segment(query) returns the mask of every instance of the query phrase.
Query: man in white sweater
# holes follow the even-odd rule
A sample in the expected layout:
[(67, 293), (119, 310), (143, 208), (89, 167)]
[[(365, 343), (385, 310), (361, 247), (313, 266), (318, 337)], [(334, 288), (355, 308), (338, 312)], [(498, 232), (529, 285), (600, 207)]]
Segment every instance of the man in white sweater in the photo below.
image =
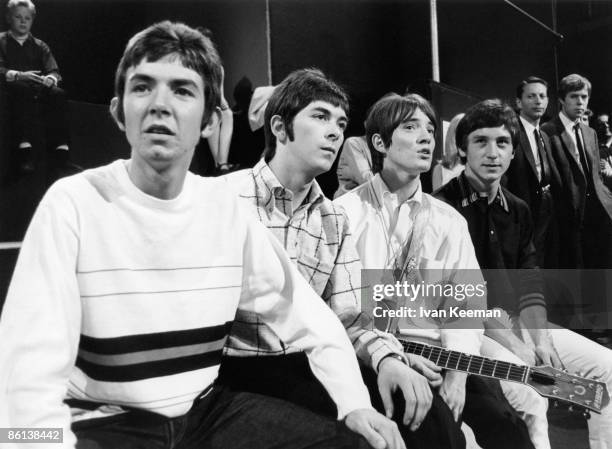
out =
[[(217, 181), (197, 177), (187, 172), (198, 138), (209, 136), (220, 97), (221, 63), (211, 40), (183, 24), (161, 22), (135, 35), (129, 42), (117, 70), (111, 112), (131, 145), (131, 157), (60, 181), (46, 193), (28, 229), (9, 290), (0, 325), (0, 403), (5, 404), (0, 428), (30, 428), (39, 432), (7, 434), (15, 444), (49, 442), (51, 447), (146, 448), (359, 447), (404, 448), (395, 424), (373, 410), (358, 369), (355, 355), (341, 323), (304, 281), (273, 236), (262, 225), (240, 213), (236, 198)], [(214, 384), (225, 340), (238, 307), (257, 313), (281, 338), (307, 352), (311, 368), (337, 404), (339, 424), (282, 401), (248, 393), (238, 393)]]

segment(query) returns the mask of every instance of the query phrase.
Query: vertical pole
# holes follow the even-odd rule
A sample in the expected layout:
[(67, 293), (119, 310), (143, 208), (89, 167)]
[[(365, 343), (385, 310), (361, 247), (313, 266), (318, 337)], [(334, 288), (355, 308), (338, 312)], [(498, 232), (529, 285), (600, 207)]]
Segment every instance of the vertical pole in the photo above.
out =
[(440, 67), (439, 60), (438, 37), (437, 9), (437, 0), (430, 0), (430, 17), (431, 39), (432, 67), (432, 79), (436, 82), (440, 82)]
[(265, 9), (266, 19), (266, 35), (267, 57), (267, 78), (268, 85), (272, 85), (272, 70), (271, 57), (272, 59), (271, 50), (271, 36), (270, 13), (270, 0), (265, 0), (265, 5), (266, 11)]
[[(554, 54), (554, 67), (555, 87), (555, 91), (558, 92), (559, 84), (559, 70), (558, 51), (558, 47), (560, 41), (556, 40), (553, 48)], [(556, 33), (558, 28), (557, 19), (558, 21), (557, 12), (557, 0), (551, 0), (552, 24), (552, 28)]]

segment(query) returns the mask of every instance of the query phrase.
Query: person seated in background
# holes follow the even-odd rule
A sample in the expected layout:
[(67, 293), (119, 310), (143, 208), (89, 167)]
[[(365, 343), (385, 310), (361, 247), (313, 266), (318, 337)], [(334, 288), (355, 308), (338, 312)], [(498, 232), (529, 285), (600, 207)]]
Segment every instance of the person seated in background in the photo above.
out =
[[(63, 429), (63, 447), (116, 449), (181, 447), (186, 449), (310, 447), (317, 448), (365, 448), (368, 441), (374, 448), (405, 449), (396, 425), (373, 409), (352, 346), (337, 316), (324, 304), (292, 264), (283, 248), (262, 224), (242, 211), (237, 198), (222, 181), (197, 176), (187, 171), (198, 140), (211, 134), (212, 117), (221, 101), (221, 62), (213, 43), (198, 31), (183, 24), (164, 21), (151, 26), (131, 37), (118, 66), (110, 112), (131, 146), (131, 157), (57, 181), (47, 192), (34, 215), (20, 251), (0, 322), (0, 427), (44, 427)], [(215, 383), (225, 342), (238, 308), (255, 313), (285, 342), (307, 352), (312, 370), (334, 399), (342, 424), (282, 400), (244, 392), (236, 392)]]
[(605, 113), (601, 113), (596, 116), (594, 127), (596, 131), (600, 149), (600, 173), (603, 181), (610, 191), (612, 188), (612, 133), (609, 122), (609, 114)]
[(226, 76), (222, 70), (221, 95), (221, 101), (217, 115), (218, 119), (213, 127), (213, 132), (207, 139), (208, 144), (215, 163), (215, 174), (222, 175), (240, 168), (235, 164), (228, 163), (229, 151), (233, 133), (234, 121), (233, 113), (223, 93), (224, 77)]
[(373, 176), (371, 156), (364, 136), (348, 137), (341, 150), (337, 168), (337, 175), (339, 187), (333, 196), (335, 199), (367, 181)]
[(30, 33), (37, 10), (31, 0), (8, 0), (6, 18), (8, 25), (8, 31), (0, 33), (0, 76), (3, 80), (7, 90), (12, 127), (17, 148), (20, 173), (29, 173), (35, 170), (35, 157), (33, 147), (35, 140), (37, 103), (42, 103), (48, 136), (47, 146), (50, 151), (52, 169), (75, 171), (80, 169), (69, 162), (69, 134), (66, 93), (59, 86), (62, 79), (55, 59), (48, 45)]
[(593, 111), (589, 109), (585, 109), (584, 113), (581, 118), (583, 124), (588, 127), (590, 126), (590, 122), (593, 115)]
[(461, 113), (453, 117), (449, 125), (444, 141), (443, 158), (437, 162), (432, 171), (432, 188), (434, 192), (449, 181), (459, 175), (465, 168), (459, 156), (455, 142), (455, 135), (456, 127), (458, 123), (465, 114)]
[[(483, 350), (483, 354), (494, 358), (503, 356), (504, 348), (509, 350), (527, 365), (549, 365), (575, 372), (583, 372), (589, 377), (598, 377), (607, 384), (608, 391), (612, 388), (612, 351), (578, 334), (548, 322), (543, 280), (537, 266), (537, 258), (533, 239), (534, 231), (529, 208), (526, 203), (502, 186), (500, 182), (514, 155), (519, 139), (519, 126), (515, 113), (508, 105), (494, 99), (481, 102), (471, 107), (458, 125), (456, 138), (461, 157), (466, 161), (466, 171), (435, 193), (436, 197), (453, 206), (465, 218), (480, 266), (484, 271), (488, 289), (489, 307), (497, 307), (505, 311), (502, 320), (485, 320), (485, 334), (499, 344)], [(547, 400), (534, 394), (533, 401), (519, 411), (530, 414), (528, 422), (531, 436), (537, 448), (549, 447), (546, 413)], [(609, 448), (612, 444), (612, 407), (608, 406), (588, 421), (590, 445), (592, 449)]]
[[(348, 97), (342, 89), (317, 69), (303, 69), (291, 73), (274, 90), (266, 109), (264, 126), (267, 144), (264, 158), (252, 169), (227, 175), (228, 185), (234, 188), (247, 207), (279, 240), (300, 272), (325, 303), (337, 314), (346, 328), (362, 366), (362, 371), (375, 406), (398, 423), (405, 442), (409, 448), (445, 449), (464, 447), (463, 437), (448, 408), (437, 394), (433, 394), (426, 378), (416, 371), (425, 372), (435, 385), (440, 381), (439, 368), (419, 356), (405, 357), (401, 346), (393, 336), (374, 330), (371, 317), (360, 311), (361, 291), (361, 265), (350, 234), (346, 216), (341, 209), (324, 196), (315, 178), (331, 169), (343, 140), (343, 134), (347, 124)], [(234, 388), (279, 397), (330, 415), (328, 395), (311, 373), (304, 353), (284, 342), (256, 315), (239, 309), (221, 364), (220, 381)]]
[(233, 115), (234, 126), (228, 160), (242, 168), (252, 168), (261, 157), (265, 146), (264, 132), (262, 127), (254, 131), (250, 127), (248, 116), (248, 110), (253, 94), (253, 89), (252, 82), (244, 75), (238, 82), (234, 88), (233, 93), (234, 102)]
[[(417, 283), (422, 278), (441, 275), (440, 281), (475, 285), (483, 282), (476, 256), (465, 219), (452, 207), (422, 191), (420, 175), (430, 169), (435, 145), (436, 115), (430, 103), (419, 95), (387, 94), (373, 105), (366, 120), (366, 137), (372, 157), (374, 176), (367, 182), (333, 201), (343, 207), (349, 219), (350, 231), (365, 269), (380, 270), (391, 273), (394, 281)], [(465, 421), (474, 432), (478, 444), (486, 449), (504, 449), (533, 448), (525, 425), (504, 397), (497, 381), (476, 376), (469, 376), (464, 372), (448, 370), (444, 372), (440, 394), (452, 411), (455, 422)], [(481, 318), (456, 327), (444, 325), (433, 320), (425, 320), (417, 315), (416, 319), (404, 317), (388, 326), (392, 332), (399, 327), (399, 333), (409, 339), (479, 356), (482, 342), (483, 326)], [(486, 310), (486, 297), (474, 296), (466, 299), (463, 307), (472, 310)], [(411, 303), (414, 309), (437, 307), (438, 303), (424, 297), (420, 297)]]

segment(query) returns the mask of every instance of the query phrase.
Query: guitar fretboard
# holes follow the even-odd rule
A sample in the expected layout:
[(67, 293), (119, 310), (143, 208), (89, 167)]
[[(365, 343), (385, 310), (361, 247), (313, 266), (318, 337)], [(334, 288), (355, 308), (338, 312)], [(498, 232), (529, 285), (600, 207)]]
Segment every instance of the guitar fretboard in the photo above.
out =
[(405, 352), (419, 355), (424, 357), (441, 367), (489, 377), (498, 379), (524, 383), (527, 379), (529, 367), (491, 359), (484, 357), (466, 354), (456, 351), (449, 350), (439, 347), (416, 342), (408, 341), (402, 339), (401, 342)]

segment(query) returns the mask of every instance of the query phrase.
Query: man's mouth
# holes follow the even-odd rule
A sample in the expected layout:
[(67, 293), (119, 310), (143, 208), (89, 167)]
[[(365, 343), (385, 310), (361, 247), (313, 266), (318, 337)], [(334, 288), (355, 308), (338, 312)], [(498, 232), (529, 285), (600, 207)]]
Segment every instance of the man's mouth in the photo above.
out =
[(336, 153), (336, 149), (335, 148), (330, 146), (325, 146), (327, 147), (321, 147), (322, 150), (334, 154)]
[(170, 130), (171, 129), (164, 125), (152, 125), (145, 129), (145, 133), (152, 134), (165, 135), (169, 135), (171, 136), (175, 134), (174, 132)]

